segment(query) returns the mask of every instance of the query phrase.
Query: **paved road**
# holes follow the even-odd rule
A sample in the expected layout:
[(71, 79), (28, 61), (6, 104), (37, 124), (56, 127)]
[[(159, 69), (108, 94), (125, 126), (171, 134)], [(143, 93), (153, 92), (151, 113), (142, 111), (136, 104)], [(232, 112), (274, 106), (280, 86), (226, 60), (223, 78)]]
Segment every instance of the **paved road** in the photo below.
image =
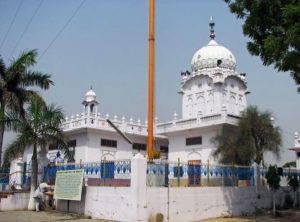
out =
[(8, 211), (6, 212), (0, 212), (0, 222), (52, 222), (57, 221), (64, 222), (73, 222), (71, 221), (78, 222), (111, 222), (113, 221), (103, 220), (87, 219), (73, 215), (54, 211), (45, 212), (45, 211), (41, 212), (29, 211)]

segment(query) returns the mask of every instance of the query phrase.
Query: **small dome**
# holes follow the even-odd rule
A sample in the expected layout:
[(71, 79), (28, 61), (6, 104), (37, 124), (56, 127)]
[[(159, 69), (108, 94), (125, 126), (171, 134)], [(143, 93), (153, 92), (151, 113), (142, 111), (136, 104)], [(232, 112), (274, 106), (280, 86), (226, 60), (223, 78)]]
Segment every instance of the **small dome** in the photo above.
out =
[(85, 101), (88, 102), (95, 101), (96, 99), (96, 94), (91, 88), (90, 90), (86, 92), (85, 97)]
[(236, 61), (234, 56), (231, 51), (224, 47), (220, 45), (213, 39), (211, 39), (209, 43), (205, 46), (198, 50), (194, 55), (191, 62), (192, 67), (192, 71), (197, 71), (202, 69), (211, 68), (215, 68), (217, 67), (224, 68), (232, 70), (235, 70), (236, 65)]

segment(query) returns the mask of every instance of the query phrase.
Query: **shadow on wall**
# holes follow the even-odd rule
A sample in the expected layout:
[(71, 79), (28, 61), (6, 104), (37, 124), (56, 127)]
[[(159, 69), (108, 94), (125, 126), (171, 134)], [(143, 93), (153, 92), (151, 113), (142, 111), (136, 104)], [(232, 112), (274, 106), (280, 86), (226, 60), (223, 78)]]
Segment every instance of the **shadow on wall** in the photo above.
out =
[[(222, 191), (226, 205), (228, 206), (228, 210), (225, 210), (223, 214), (227, 214), (228, 216), (233, 215), (233, 216), (240, 215), (247, 215), (253, 213), (258, 212), (264, 209), (272, 209), (272, 192), (267, 186), (261, 186), (256, 189), (256, 187), (221, 187)], [(288, 187), (281, 187), (276, 193), (276, 205), (281, 208), (284, 207), (286, 197), (292, 194)]]

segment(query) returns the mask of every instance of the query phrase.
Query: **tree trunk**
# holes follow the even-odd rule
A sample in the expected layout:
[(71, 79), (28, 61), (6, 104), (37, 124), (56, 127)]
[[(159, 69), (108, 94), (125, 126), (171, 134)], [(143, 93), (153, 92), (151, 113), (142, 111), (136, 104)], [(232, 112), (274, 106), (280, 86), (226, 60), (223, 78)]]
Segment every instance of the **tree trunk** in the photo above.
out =
[[(2, 149), (3, 145), (4, 131), (4, 124), (1, 120), (0, 127), (0, 168), (2, 165)], [(0, 115), (2, 115), (1, 113)]]
[(34, 204), (34, 202), (33, 195), (37, 187), (37, 183), (38, 169), (37, 152), (37, 144), (34, 144), (33, 150), (32, 161), (32, 166), (31, 179), (31, 183), (30, 198), (28, 206), (28, 210), (32, 210), (35, 209)]
[(275, 195), (275, 191), (273, 191), (273, 216), (276, 216), (276, 202)]
[(296, 193), (296, 206), (299, 206), (299, 194), (297, 190)]
[(294, 191), (294, 196), (293, 207), (294, 209), (297, 205), (297, 191)]
[[(3, 150), (3, 142), (5, 127), (4, 121), (1, 121), (0, 126), (0, 168), (2, 165), (2, 158), (3, 154), (2, 156)], [(2, 98), (0, 100), (0, 118), (4, 120), (5, 114), (5, 104)], [(8, 168), (10, 166), (9, 164)]]

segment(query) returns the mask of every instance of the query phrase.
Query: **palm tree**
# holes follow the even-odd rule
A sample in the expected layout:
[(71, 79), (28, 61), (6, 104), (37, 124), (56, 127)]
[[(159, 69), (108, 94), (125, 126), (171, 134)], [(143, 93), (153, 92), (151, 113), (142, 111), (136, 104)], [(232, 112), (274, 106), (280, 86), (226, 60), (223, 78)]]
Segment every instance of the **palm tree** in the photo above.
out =
[[(27, 109), (23, 118), (20, 114), (10, 114), (9, 119), (10, 120), (6, 126), (6, 127), (19, 133), (16, 138), (7, 148), (5, 154), (5, 163), (7, 163), (13, 158), (17, 155), (23, 152), (26, 147), (31, 146), (33, 147), (32, 163), (31, 186), (31, 195), (37, 187), (38, 163), (37, 156), (37, 152), (38, 148), (42, 151), (44, 150), (47, 144), (52, 143), (58, 144), (59, 148), (66, 148), (62, 130), (61, 131), (60, 125), (64, 118), (61, 108), (56, 107), (53, 105), (45, 105), (41, 99), (35, 98), (37, 99), (33, 99), (27, 108)], [(31, 206), (29, 203), (29, 209)]]
[(281, 131), (279, 127), (275, 127), (272, 122), (272, 117), (270, 112), (260, 112), (257, 107), (250, 106), (242, 115), (238, 123), (237, 128), (233, 131), (228, 130), (228, 128), (224, 128), (223, 132), (212, 139), (212, 142), (216, 144), (217, 148), (213, 154), (215, 157), (219, 157), (221, 162), (225, 164), (231, 163), (240, 164), (244, 164), (249, 165), (253, 160), (259, 165), (263, 159), (263, 155), (265, 151), (270, 151), (274, 153), (279, 158), (279, 153), (282, 140), (280, 131)]
[[(257, 107), (251, 106), (243, 113), (239, 122), (240, 134), (243, 135), (248, 135), (253, 148), (255, 152), (254, 161), (259, 165), (263, 159), (263, 155), (265, 151), (270, 151), (274, 154), (279, 158), (280, 152), (280, 148), (282, 144), (281, 130), (278, 126), (274, 126), (273, 122), (273, 118), (271, 113), (267, 111), (263, 112), (260, 112)], [(240, 143), (243, 145), (243, 142)]]
[[(239, 128), (237, 128), (226, 126), (228, 127), (224, 127), (222, 133), (217, 135), (216, 136), (212, 138), (212, 143), (216, 145), (217, 145), (217, 149), (214, 151), (213, 155), (215, 158), (219, 158), (219, 162), (223, 164), (230, 165), (234, 163), (234, 164), (241, 165), (250, 165), (252, 160), (249, 158), (253, 157), (254, 151), (254, 150), (250, 148), (246, 145), (246, 141), (250, 141), (247, 135), (240, 135), (240, 137), (235, 136), (240, 134), (239, 133)], [(241, 146), (241, 141), (243, 141), (243, 146)]]
[[(24, 104), (28, 103), (32, 98), (36, 97), (40, 97), (37, 92), (28, 87), (38, 87), (45, 90), (54, 84), (49, 75), (38, 71), (33, 71), (29, 69), (36, 64), (37, 52), (36, 50), (30, 50), (22, 53), (18, 58), (14, 60), (6, 67), (4, 63), (3, 59), (0, 58), (0, 119), (2, 120), (4, 117), (5, 111), (14, 112), (18, 112), (23, 117), (25, 113), (24, 108)], [(0, 165), (1, 167), (2, 154), (3, 138), (5, 129), (5, 125), (3, 121), (0, 121)]]

